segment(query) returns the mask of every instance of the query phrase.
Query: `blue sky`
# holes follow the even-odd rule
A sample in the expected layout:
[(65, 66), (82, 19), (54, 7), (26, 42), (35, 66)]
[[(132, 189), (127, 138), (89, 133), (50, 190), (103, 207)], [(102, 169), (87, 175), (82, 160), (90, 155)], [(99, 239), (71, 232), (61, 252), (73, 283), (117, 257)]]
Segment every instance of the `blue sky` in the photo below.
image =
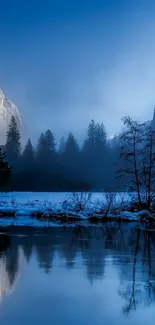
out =
[(109, 135), (116, 133), (120, 130), (121, 125), (120, 118), (125, 115), (130, 115), (141, 120), (150, 119), (155, 103), (155, 0), (78, 0), (48, 0), (28, 0), (24, 2), (17, 0), (2, 0), (1, 7), (0, 29), (1, 33), (0, 56), (0, 86), (8, 97), (18, 106), (24, 118), (28, 133), (32, 138), (36, 139), (41, 131), (51, 128), (54, 132), (57, 138), (71, 130), (80, 140), (84, 135), (85, 130), (91, 118), (104, 123)]

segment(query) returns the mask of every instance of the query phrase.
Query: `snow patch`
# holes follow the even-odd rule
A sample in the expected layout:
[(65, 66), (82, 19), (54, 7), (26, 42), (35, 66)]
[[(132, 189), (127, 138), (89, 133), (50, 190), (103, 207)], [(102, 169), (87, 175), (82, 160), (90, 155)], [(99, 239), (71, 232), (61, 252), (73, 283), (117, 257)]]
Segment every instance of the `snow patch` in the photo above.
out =
[[(143, 222), (150, 220), (155, 220), (149, 211), (145, 210), (138, 212), (121, 211), (118, 209), (117, 212), (112, 210), (105, 214), (103, 207), (98, 207), (96, 203), (99, 198), (101, 199), (103, 194), (99, 193), (92, 194), (91, 203), (89, 207), (89, 203), (85, 208), (80, 211), (75, 209), (74, 203), (71, 199), (71, 193), (4, 193), (0, 195), (0, 226), (20, 225), (31, 226), (53, 226), (53, 224), (74, 223), (86, 222), (86, 223), (90, 222), (94, 223), (99, 222), (110, 221), (115, 220)], [(117, 199), (116, 208), (118, 208), (118, 205), (120, 206)]]

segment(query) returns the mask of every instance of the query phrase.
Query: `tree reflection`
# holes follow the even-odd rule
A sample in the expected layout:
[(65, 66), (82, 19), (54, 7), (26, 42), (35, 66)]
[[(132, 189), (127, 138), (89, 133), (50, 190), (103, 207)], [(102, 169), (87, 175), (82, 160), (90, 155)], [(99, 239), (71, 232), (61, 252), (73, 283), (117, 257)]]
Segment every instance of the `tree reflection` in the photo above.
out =
[(139, 243), (140, 239), (141, 231), (142, 230), (138, 229), (136, 241), (134, 256), (133, 263), (132, 280), (132, 284), (128, 284), (125, 292), (121, 292), (120, 290), (120, 294), (127, 300), (127, 304), (123, 307), (123, 311), (127, 313), (132, 309), (136, 309), (135, 291), (135, 289), (137, 294), (138, 292), (138, 290), (136, 290), (135, 285), (136, 268), (137, 260), (137, 256), (139, 248)]
[(19, 250), (18, 252), (18, 247), (14, 247), (10, 246), (7, 252), (6, 257), (6, 271), (8, 275), (10, 287), (12, 287), (16, 278), (18, 271), (18, 261), (19, 255), (18, 257)]
[(96, 279), (102, 279), (104, 275), (104, 241), (102, 228), (88, 227), (78, 226), (78, 227), (67, 230), (67, 241), (65, 245), (63, 245), (63, 253), (65, 258), (67, 258), (67, 266), (69, 261), (72, 262), (71, 265), (73, 267), (76, 256), (78, 253), (82, 258), (83, 264), (86, 266), (87, 276), (91, 283)]
[(123, 308), (123, 313), (129, 314), (132, 310), (136, 310), (137, 306), (140, 304), (149, 305), (155, 302), (155, 286), (153, 285), (155, 278), (152, 273), (152, 257), (151, 255), (153, 242), (152, 239), (152, 234), (148, 231), (142, 231), (138, 229), (131, 234), (134, 235), (134, 240), (132, 235), (131, 239), (131, 242), (134, 242), (133, 257), (133, 261), (131, 266), (132, 268), (132, 276), (131, 281), (126, 281), (124, 290), (119, 290), (119, 294), (124, 298), (126, 302)]
[(10, 237), (7, 235), (0, 235), (0, 298), (1, 300), (12, 291), (18, 272), (18, 247), (16, 246), (12, 247)]
[(50, 236), (41, 236), (37, 238), (37, 243), (35, 246), (36, 253), (37, 255), (38, 263), (41, 269), (42, 267), (46, 273), (48, 273), (50, 272), (52, 268), (52, 264), (54, 256), (55, 247), (54, 242), (54, 237), (50, 238)]
[(104, 224), (101, 227), (97, 226), (86, 227), (80, 226), (76, 227), (54, 228), (35, 235), (30, 233), (28, 236), (17, 236), (11, 237), (11, 244), (6, 238), (4, 243), (9, 243), (7, 248), (0, 254), (0, 262), (5, 270), (5, 276), (7, 279), (7, 287), (11, 288), (17, 277), (18, 271), (18, 266), (19, 252), (21, 248), (28, 264), (33, 253), (37, 260), (39, 267), (47, 273), (51, 272), (54, 264), (55, 257), (58, 257), (63, 264), (69, 269), (76, 267), (76, 263), (83, 263), (85, 268), (87, 277), (91, 283), (98, 280), (102, 280), (107, 275), (105, 271), (107, 264), (108, 257), (110, 257), (110, 262), (114, 268), (119, 272), (120, 281), (119, 290), (119, 294), (123, 299), (123, 312), (128, 315), (132, 311), (136, 310), (139, 305), (149, 305), (155, 302), (155, 249), (155, 232), (150, 229), (143, 229), (139, 228), (135, 229), (132, 224), (118, 223)]
[(7, 235), (5, 235), (1, 234), (0, 237), (0, 255), (5, 251), (6, 251), (10, 244), (10, 237)]

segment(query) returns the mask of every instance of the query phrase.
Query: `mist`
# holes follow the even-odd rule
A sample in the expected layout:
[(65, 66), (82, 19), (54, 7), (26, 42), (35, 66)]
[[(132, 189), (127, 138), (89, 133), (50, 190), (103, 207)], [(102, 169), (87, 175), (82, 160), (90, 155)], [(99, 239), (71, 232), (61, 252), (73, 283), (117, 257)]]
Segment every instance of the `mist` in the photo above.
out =
[(80, 143), (83, 141), (86, 129), (91, 119), (104, 123), (109, 137), (120, 131), (121, 125), (120, 117), (130, 115), (141, 121), (150, 120), (155, 101), (155, 65), (154, 58), (155, 54), (154, 35), (154, 12), (155, 6), (154, 1), (95, 1), (74, 1), (71, 5), (70, 1), (66, 1), (64, 6), (63, 1), (41, 1), (39, 7), (34, 0), (32, 4), (29, 0), (23, 7), (18, 0), (15, 0), (14, 7), (3, 4), (1, 10), (1, 17), (0, 26), (2, 33), (0, 59), (0, 86), (6, 94), (18, 107), (23, 117), (28, 135), (35, 143), (40, 133), (51, 128), (59, 142), (61, 135), (67, 136), (69, 131), (73, 132)]

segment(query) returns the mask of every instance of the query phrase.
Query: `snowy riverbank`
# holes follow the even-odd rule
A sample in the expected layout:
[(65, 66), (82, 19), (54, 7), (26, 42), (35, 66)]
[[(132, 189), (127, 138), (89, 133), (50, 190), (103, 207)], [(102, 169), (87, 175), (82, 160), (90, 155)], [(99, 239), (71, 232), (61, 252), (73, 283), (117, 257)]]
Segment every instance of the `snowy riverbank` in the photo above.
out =
[(25, 193), (16, 192), (12, 193), (0, 193), (0, 226), (17, 226), (48, 227), (56, 225), (69, 224), (79, 224), (98, 223), (110, 221), (129, 221), (144, 222), (155, 221), (155, 217), (146, 210), (133, 212), (125, 210), (125, 208), (130, 201), (128, 194), (115, 194), (115, 196), (111, 194), (106, 196), (101, 193), (95, 193), (90, 195), (87, 193), (83, 194), (59, 193)]

